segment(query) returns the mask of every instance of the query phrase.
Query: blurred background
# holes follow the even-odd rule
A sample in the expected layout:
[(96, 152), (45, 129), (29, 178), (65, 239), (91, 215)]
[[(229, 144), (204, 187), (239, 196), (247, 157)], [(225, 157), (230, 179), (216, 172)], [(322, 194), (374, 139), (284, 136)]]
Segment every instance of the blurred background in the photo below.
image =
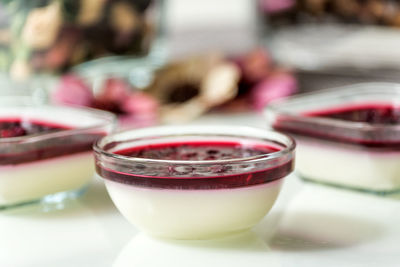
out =
[(29, 95), (39, 102), (49, 102), (60, 104), (87, 106), (111, 111), (119, 115), (122, 127), (126, 128), (147, 126), (165, 123), (184, 123), (210, 112), (234, 113), (243, 112), (260, 112), (271, 100), (304, 91), (317, 90), (358, 82), (371, 81), (397, 81), (400, 65), (400, 33), (400, 3), (395, 0), (221, 0), (163, 0), (1, 0), (0, 5), (0, 95)]

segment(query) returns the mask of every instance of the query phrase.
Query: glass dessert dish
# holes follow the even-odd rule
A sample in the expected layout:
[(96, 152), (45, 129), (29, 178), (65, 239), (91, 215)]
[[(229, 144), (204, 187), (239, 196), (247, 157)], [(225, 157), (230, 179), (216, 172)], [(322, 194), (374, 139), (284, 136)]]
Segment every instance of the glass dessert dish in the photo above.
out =
[(295, 137), (298, 146), (297, 153), (296, 170), (303, 179), (337, 186), (381, 194), (393, 193), (400, 190), (400, 85), (388, 83), (367, 83), (353, 85), (296, 96), (272, 102), (264, 111), (268, 121), (272, 128), (282, 131)]
[(3, 209), (27, 203), (42, 201), (61, 200), (65, 198), (79, 195), (90, 181), (94, 174), (93, 163), (92, 144), (99, 138), (111, 132), (114, 127), (115, 118), (111, 113), (89, 109), (47, 105), (35, 105), (29, 98), (19, 97), (1, 97), (0, 102), (0, 209)]
[(278, 195), (284, 177), (291, 173), (293, 166), (295, 143), (291, 138), (279, 133), (260, 129), (234, 126), (164, 126), (116, 133), (100, 139), (94, 146), (97, 173), (104, 179), (108, 191), (115, 205), (126, 218), (140, 229), (154, 236), (177, 239), (206, 239), (248, 229), (261, 220), (272, 207)]

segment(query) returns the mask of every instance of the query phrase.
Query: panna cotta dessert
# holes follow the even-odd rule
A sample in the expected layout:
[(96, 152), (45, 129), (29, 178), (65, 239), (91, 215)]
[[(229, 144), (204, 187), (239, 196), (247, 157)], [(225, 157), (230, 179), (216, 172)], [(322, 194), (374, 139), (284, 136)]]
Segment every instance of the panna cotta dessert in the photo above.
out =
[(52, 196), (60, 200), (65, 196), (73, 195), (88, 184), (94, 173), (92, 146), (96, 140), (111, 132), (114, 127), (115, 118), (111, 113), (89, 109), (47, 105), (35, 105), (25, 98), (13, 97), (5, 97), (0, 100), (0, 209), (7, 208), (18, 205), (43, 200)]
[(302, 178), (309, 180), (337, 186), (383, 194), (400, 191), (400, 85), (385, 83), (366, 83), (301, 95), (277, 101), (266, 108), (266, 113), (269, 123), (274, 129), (282, 131), (293, 136), (297, 142), (297, 153), (296, 170)]
[(153, 236), (178, 239), (200, 239), (211, 238), (248, 229), (261, 220), (272, 207), (279, 193), (283, 178), (293, 171), (295, 142), (289, 137), (275, 132), (254, 128), (227, 126), (172, 126), (170, 127), (158, 127), (122, 132), (102, 138), (94, 146), (97, 172), (104, 180), (108, 191), (117, 208), (131, 223)]

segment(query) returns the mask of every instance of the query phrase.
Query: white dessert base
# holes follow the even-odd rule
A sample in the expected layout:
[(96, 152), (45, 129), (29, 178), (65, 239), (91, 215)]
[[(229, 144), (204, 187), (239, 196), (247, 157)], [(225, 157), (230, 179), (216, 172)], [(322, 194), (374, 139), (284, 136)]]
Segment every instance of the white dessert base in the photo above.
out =
[(363, 149), (351, 149), (351, 146), (336, 145), (321, 141), (310, 141), (297, 138), (296, 159), (296, 171), (302, 176), (307, 179), (347, 187), (364, 190), (380, 192), (388, 192), (400, 189), (400, 152), (378, 152), (367, 148)]
[(232, 189), (198, 190), (185, 190), (163, 189), (141, 188), (112, 181), (105, 180), (106, 187), (113, 201), (121, 213), (134, 225), (151, 235), (159, 237), (178, 239), (202, 239), (218, 237), (230, 233), (245, 230), (251, 227), (261, 220), (272, 207), (279, 193), (281, 185), (281, 180), (266, 184)]
[(64, 156), (43, 160), (13, 165), (0, 166), (0, 207), (8, 206), (40, 199), (47, 195), (65, 191), (78, 189), (88, 184), (94, 173), (94, 165), (92, 152), (85, 152), (76, 154)]

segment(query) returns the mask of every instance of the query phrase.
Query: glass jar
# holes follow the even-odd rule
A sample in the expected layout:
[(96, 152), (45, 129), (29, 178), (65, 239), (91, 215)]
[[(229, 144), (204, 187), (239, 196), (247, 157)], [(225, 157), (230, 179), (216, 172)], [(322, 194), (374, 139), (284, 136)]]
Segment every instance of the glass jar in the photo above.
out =
[[(59, 73), (85, 62), (105, 57), (117, 56), (125, 58), (145, 60), (151, 53), (154, 45), (160, 36), (161, 1), (143, 0), (36, 0), (29, 1), (21, 0), (3, 1), (0, 5), (0, 69), (10, 74), (13, 79), (23, 80), (39, 73)], [(98, 64), (91, 64), (91, 68)]]

